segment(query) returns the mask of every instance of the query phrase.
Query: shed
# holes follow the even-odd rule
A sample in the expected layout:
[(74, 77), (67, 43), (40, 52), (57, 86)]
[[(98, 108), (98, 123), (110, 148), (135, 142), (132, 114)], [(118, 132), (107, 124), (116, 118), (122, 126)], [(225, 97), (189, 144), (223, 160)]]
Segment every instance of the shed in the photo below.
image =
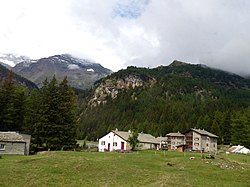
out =
[(30, 142), (31, 136), (26, 134), (22, 134), (17, 132), (0, 132), (0, 154), (16, 154), (27, 155), (29, 154)]

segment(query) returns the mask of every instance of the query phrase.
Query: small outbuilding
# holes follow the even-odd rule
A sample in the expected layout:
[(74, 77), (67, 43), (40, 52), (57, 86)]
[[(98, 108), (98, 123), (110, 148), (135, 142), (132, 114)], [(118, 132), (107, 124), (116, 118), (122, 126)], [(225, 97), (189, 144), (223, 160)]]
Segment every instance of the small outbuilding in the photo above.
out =
[(176, 147), (176, 151), (179, 152), (186, 152), (187, 151), (187, 147), (190, 145), (184, 144), (180, 145), (177, 145)]
[(243, 146), (239, 145), (238, 146), (234, 146), (230, 147), (227, 151), (227, 153), (235, 153), (246, 154), (250, 154), (250, 150), (247, 148)]
[(27, 155), (29, 154), (30, 142), (31, 136), (26, 134), (22, 134), (17, 132), (0, 132), (0, 154), (16, 154)]

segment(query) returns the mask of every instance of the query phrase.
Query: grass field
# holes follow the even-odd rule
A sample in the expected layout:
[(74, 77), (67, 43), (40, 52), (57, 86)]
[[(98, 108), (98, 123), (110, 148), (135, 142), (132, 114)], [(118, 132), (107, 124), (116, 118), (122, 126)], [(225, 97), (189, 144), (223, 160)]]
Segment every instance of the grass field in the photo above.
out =
[[(227, 155), (223, 154), (216, 156), (216, 159), (201, 159), (201, 153), (180, 153), (168, 151), (144, 151), (129, 153), (122, 153), (74, 152), (48, 152), (38, 155), (27, 156), (7, 155), (3, 155), (0, 161), (0, 186), (6, 187), (17, 186), (109, 186), (228, 186), (250, 186), (250, 156), (242, 155)], [(188, 158), (192, 156), (196, 157), (193, 161)]]

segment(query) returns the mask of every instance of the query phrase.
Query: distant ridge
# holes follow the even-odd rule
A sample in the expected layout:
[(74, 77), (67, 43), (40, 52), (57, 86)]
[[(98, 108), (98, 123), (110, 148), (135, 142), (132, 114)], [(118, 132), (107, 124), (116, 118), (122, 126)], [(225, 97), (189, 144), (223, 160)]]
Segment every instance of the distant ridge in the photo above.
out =
[[(17, 84), (24, 86), (31, 90), (32, 89), (33, 89), (37, 88), (36, 84), (19, 75), (18, 75), (13, 72), (13, 81)], [(10, 71), (10, 70), (0, 64), (0, 81), (1, 81), (6, 78)]]
[(43, 58), (36, 60), (30, 60), (24, 61), (16, 65), (13, 69), (14, 72), (34, 82), (40, 87), (42, 83), (46, 78), (51, 79), (55, 75), (58, 81), (62, 81), (64, 77), (67, 76), (69, 84), (73, 87), (80, 89), (84, 89), (92, 87), (94, 84), (94, 82), (112, 73), (112, 71), (104, 67), (97, 63), (92, 62), (88, 60), (76, 58), (68, 54), (63, 54), (61, 55), (56, 55), (45, 58)]

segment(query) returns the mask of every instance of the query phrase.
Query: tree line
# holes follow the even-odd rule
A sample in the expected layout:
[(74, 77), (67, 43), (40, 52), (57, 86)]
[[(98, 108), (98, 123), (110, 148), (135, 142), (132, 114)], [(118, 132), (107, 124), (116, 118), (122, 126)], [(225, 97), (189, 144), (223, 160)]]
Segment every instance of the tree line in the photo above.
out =
[(229, 83), (223, 83), (225, 73), (217, 73), (218, 81), (214, 83), (208, 80), (211, 76), (209, 71), (206, 76), (201, 72), (202, 79), (198, 77), (199, 73), (192, 69), (191, 73), (194, 72), (192, 77), (188, 71), (182, 71), (185, 73), (167, 73), (161, 70), (153, 69), (153, 73), (149, 70), (145, 68), (138, 69), (131, 67), (126, 70), (118, 72), (108, 77), (114, 81), (118, 78), (123, 78), (134, 73), (137, 76), (143, 75), (143, 80), (147, 81), (149, 77), (155, 77), (157, 81), (156, 84), (120, 91), (116, 99), (107, 98), (108, 102), (97, 107), (89, 107), (87, 103), (82, 108), (82, 112), (80, 118), (80, 125), (77, 130), (77, 136), (79, 139), (87, 137), (88, 139), (95, 140), (101, 137), (111, 130), (116, 128), (126, 131), (133, 129), (139, 132), (149, 133), (155, 136), (164, 136), (170, 132), (184, 132), (190, 128), (201, 128), (211, 132), (219, 136), (218, 143), (227, 144), (240, 144), (250, 147), (250, 113), (248, 115), (250, 103), (250, 91), (247, 89), (240, 89), (241, 86), (247, 84), (245, 80), (241, 82), (242, 78), (235, 76), (229, 77), (227, 81), (235, 83), (231, 88)]
[(30, 91), (22, 86), (13, 83), (13, 75), (11, 71), (8, 76), (1, 82), (0, 91), (0, 131), (15, 131), (30, 134), (32, 138), (31, 142), (34, 147), (44, 147), (52, 149), (62, 149), (65, 147), (71, 147), (75, 146), (76, 142), (77, 109), (77, 100), (73, 90), (68, 84), (66, 76), (62, 82), (58, 83), (54, 75), (51, 81), (45, 80), (41, 88)]

